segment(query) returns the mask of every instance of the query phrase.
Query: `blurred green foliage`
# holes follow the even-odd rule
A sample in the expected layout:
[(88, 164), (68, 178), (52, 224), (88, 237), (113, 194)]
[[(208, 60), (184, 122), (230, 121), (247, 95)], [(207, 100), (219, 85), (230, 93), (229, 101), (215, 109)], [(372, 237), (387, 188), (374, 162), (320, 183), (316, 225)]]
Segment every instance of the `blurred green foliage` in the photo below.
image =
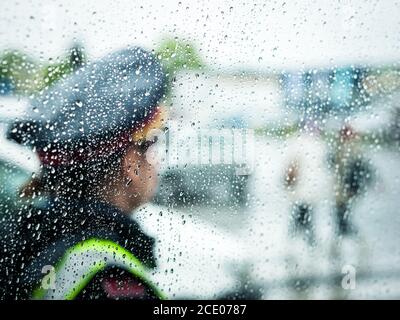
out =
[(52, 62), (48, 64), (44, 64), (39, 62), (35, 59), (27, 54), (17, 50), (5, 50), (0, 56), (0, 78), (10, 80), (13, 85), (14, 93), (18, 95), (28, 95), (41, 90), (51, 85), (62, 77), (63, 77), (72, 72), (82, 65), (86, 60), (83, 48), (80, 46), (74, 46), (69, 51), (67, 55), (56, 62)]
[(34, 88), (38, 86), (38, 82), (40, 82), (40, 68), (36, 61), (33, 58), (26, 54), (17, 50), (5, 50), (0, 57), (0, 78), (4, 79), (8, 79), (13, 85), (15, 93), (20, 94), (29, 94)]
[(155, 51), (158, 58), (161, 62), (168, 78), (166, 103), (171, 106), (172, 102), (172, 98), (171, 96), (174, 83), (175, 82), (177, 73), (181, 70), (196, 70), (204, 67), (204, 64), (201, 59), (199, 54), (193, 44), (174, 38), (168, 38), (163, 40)]
[[(64, 57), (59, 58), (56, 62), (44, 63), (39, 62), (29, 55), (17, 50), (5, 50), (0, 56), (0, 79), (9, 79), (13, 85), (15, 94), (28, 95), (50, 86), (61, 78), (66, 76), (74, 71), (86, 62), (86, 57), (84, 48), (79, 45), (74, 45)], [(183, 69), (198, 69), (204, 66), (199, 54), (195, 47), (192, 43), (180, 40), (176, 38), (169, 38), (162, 41), (155, 51), (156, 55), (160, 60), (167, 74), (169, 81), (169, 88), (171, 89), (176, 73)]]
[(45, 86), (49, 86), (61, 78), (71, 73), (77, 69), (84, 64), (86, 60), (86, 56), (82, 47), (80, 46), (75, 46), (70, 49), (69, 54), (65, 57), (58, 63), (49, 65), (44, 67), (43, 72)]
[(176, 38), (170, 38), (161, 42), (160, 46), (155, 50), (156, 54), (161, 61), (169, 77), (174, 76), (176, 72), (182, 69), (198, 69), (203, 67), (203, 63), (196, 49), (193, 44), (180, 40)]

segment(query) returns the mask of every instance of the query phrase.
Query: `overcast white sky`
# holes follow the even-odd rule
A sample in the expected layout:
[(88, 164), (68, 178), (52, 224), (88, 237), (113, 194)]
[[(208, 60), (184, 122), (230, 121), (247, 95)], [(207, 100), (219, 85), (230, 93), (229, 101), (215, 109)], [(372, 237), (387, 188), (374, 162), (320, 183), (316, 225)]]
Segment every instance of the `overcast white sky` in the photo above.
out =
[(384, 0), (380, 1), (350, 0), (339, 1), (331, 0), (309, 1), (183, 1), (109, 1), (89, 0), (48, 1), (0, 1), (0, 49), (11, 47), (21, 48), (40, 57), (57, 57), (70, 45), (74, 38), (79, 39), (88, 50), (89, 56), (96, 57), (117, 48), (130, 44), (138, 44), (152, 49), (164, 35), (176, 35), (186, 39), (192, 39), (200, 50), (205, 61), (214, 67), (231, 68), (258, 68), (265, 69), (269, 67), (292, 68), (349, 63), (383, 63), (397, 61), (400, 57), (400, 1)]

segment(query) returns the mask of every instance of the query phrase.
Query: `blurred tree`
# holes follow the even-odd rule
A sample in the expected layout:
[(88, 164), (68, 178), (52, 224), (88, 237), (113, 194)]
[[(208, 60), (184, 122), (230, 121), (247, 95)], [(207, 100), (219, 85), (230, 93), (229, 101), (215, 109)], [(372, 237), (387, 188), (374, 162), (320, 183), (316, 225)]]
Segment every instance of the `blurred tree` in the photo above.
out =
[(176, 75), (180, 70), (184, 69), (193, 70), (202, 68), (204, 65), (200, 56), (197, 50), (194, 45), (188, 42), (183, 41), (176, 38), (168, 38), (161, 42), (161, 43), (155, 51), (156, 55), (161, 61), (164, 67), (166, 72), (169, 79), (168, 83), (169, 87), (169, 93), (172, 86)]
[(73, 72), (83, 65), (86, 61), (86, 56), (83, 47), (79, 45), (75, 45), (69, 50), (69, 54), (58, 63), (48, 65), (43, 68), (43, 76), (44, 82), (42, 85), (41, 89), (45, 87), (50, 86), (61, 78)]
[(85, 63), (86, 57), (83, 47), (79, 45), (74, 45), (69, 51), (67, 56), (61, 59), (57, 63), (41, 64), (34, 59), (26, 54), (17, 50), (5, 50), (0, 57), (0, 88), (4, 94), (12, 92), (16, 94), (28, 95), (32, 93), (43, 89), (51, 85), (58, 80), (68, 74), (73, 72)]
[[(84, 48), (80, 44), (75, 44), (69, 51), (67, 56), (60, 58), (57, 62), (53, 62), (49, 64), (41, 64), (31, 57), (24, 53), (17, 50), (6, 50), (0, 57), (0, 79), (1, 89), (8, 92), (12, 91), (17, 94), (27, 95), (50, 86), (61, 78), (73, 72), (80, 67), (86, 62), (86, 57)], [(200, 56), (197, 50), (193, 44), (174, 38), (168, 38), (160, 43), (155, 52), (157, 56), (161, 61), (166, 71), (169, 81), (169, 89), (171, 89), (177, 73), (183, 69), (193, 70), (202, 68), (204, 65)]]
[(0, 75), (1, 83), (7, 84), (8, 88), (7, 92), (14, 92), (18, 94), (28, 94), (35, 88), (40, 77), (40, 69), (38, 63), (36, 63), (34, 59), (26, 54), (17, 50), (5, 50), (0, 57)]

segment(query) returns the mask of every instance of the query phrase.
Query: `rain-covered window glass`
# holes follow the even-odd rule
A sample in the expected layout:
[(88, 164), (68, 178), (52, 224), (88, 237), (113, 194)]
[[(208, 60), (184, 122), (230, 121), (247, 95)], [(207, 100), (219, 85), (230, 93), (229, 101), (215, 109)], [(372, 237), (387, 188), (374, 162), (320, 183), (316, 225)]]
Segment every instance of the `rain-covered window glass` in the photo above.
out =
[(400, 3), (396, 1), (78, 1), (2, 1), (0, 9), (0, 299), (351, 299), (400, 297), (400, 217), (399, 213), (400, 169), (400, 49), (399, 45)]

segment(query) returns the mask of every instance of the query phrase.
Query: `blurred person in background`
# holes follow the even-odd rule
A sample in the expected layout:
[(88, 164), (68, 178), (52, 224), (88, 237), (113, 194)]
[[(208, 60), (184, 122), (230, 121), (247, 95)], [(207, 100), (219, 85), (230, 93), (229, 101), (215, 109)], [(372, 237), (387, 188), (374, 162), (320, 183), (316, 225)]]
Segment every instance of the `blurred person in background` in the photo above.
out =
[(11, 231), (2, 242), (1, 299), (153, 299), (164, 298), (163, 294), (148, 278), (147, 273), (157, 265), (153, 251), (154, 239), (144, 233), (136, 222), (129, 217), (131, 211), (152, 198), (157, 182), (157, 171), (146, 157), (146, 152), (157, 139), (149, 136), (152, 129), (162, 129), (165, 113), (161, 103), (165, 96), (166, 77), (157, 59), (150, 53), (140, 48), (132, 47), (109, 55), (94, 63), (84, 64), (71, 75), (61, 80), (32, 100), (32, 110), (26, 119), (19, 119), (11, 125), (8, 134), (9, 139), (34, 149), (41, 162), (41, 171), (22, 189), (22, 196), (33, 199), (15, 218), (14, 225), (7, 228)]
[(359, 147), (359, 136), (350, 125), (346, 125), (340, 130), (338, 139), (336, 144), (334, 153), (330, 157), (330, 167), (334, 170), (335, 182), (334, 188), (335, 192), (335, 214), (337, 226), (337, 232), (339, 236), (350, 236), (355, 235), (357, 230), (352, 220), (352, 213), (355, 202), (366, 190), (372, 181), (372, 169), (368, 160), (363, 156)]
[(300, 124), (300, 130), (292, 138), (288, 139), (281, 179), (288, 201), (287, 233), (288, 237), (285, 253), (285, 260), (288, 266), (288, 277), (293, 294), (293, 298), (306, 298), (311, 296), (313, 281), (311, 275), (316, 273), (316, 262), (324, 248), (324, 226), (321, 222), (325, 214), (323, 202), (330, 194), (330, 183), (329, 174), (325, 163), (327, 148), (321, 137), (319, 126), (317, 120), (309, 119)]
[[(361, 235), (354, 222), (353, 216), (356, 202), (367, 190), (372, 181), (373, 175), (372, 167), (368, 159), (363, 155), (360, 144), (360, 135), (348, 124), (346, 124), (338, 131), (337, 138), (333, 144), (334, 149), (329, 156), (329, 167), (333, 171), (334, 183), (334, 210), (335, 232), (337, 238), (333, 240), (330, 253), (332, 261), (332, 265), (337, 272), (341, 270), (345, 266), (350, 266), (356, 268), (363, 268), (366, 264), (368, 256), (368, 246), (362, 233)], [(338, 286), (334, 286), (335, 279), (331, 279), (334, 287), (333, 296), (334, 299), (343, 299), (350, 293)]]
[(329, 182), (326, 177), (327, 173), (324, 169), (324, 161), (326, 149), (325, 145), (321, 139), (320, 129), (317, 123), (312, 119), (301, 124), (301, 131), (292, 139), (288, 140), (288, 150), (284, 167), (283, 184), (291, 204), (289, 220), (289, 237), (304, 241), (310, 247), (315, 246), (316, 242), (316, 211), (318, 204), (325, 195), (320, 190), (326, 190)]

